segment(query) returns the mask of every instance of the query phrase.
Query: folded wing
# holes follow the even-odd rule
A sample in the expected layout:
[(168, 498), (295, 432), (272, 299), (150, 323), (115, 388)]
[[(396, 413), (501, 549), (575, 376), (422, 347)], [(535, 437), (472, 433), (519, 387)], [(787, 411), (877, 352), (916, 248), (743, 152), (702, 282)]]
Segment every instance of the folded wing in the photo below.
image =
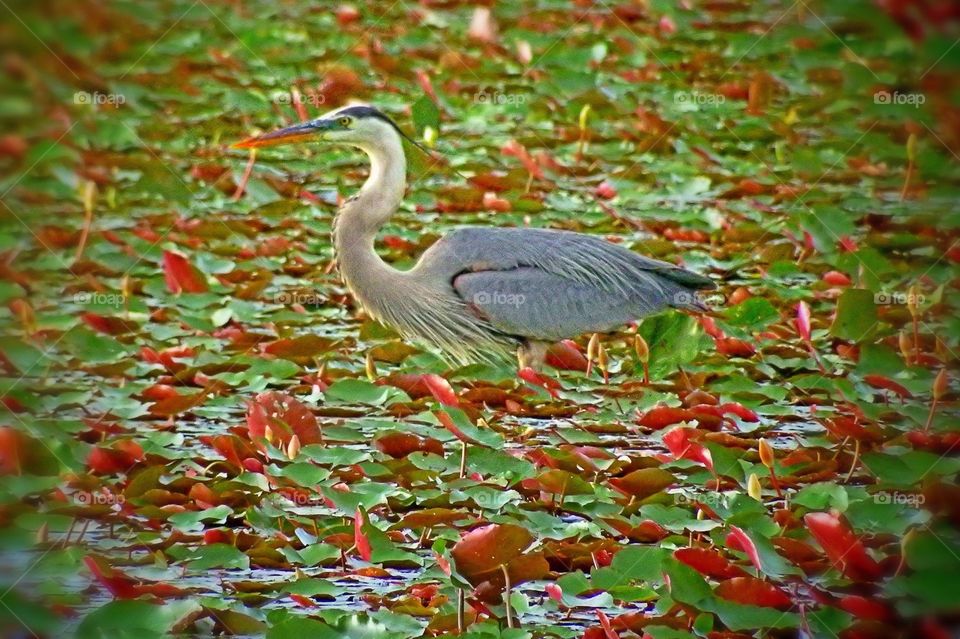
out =
[(668, 308), (704, 309), (695, 292), (716, 287), (710, 279), (671, 264), (645, 257), (595, 236), (553, 230), (466, 228), (449, 233), (426, 252), (417, 267), (425, 275), (445, 279), (468, 306), (497, 330), (510, 335), (548, 340), (559, 339), (586, 332), (611, 330), (630, 321)]

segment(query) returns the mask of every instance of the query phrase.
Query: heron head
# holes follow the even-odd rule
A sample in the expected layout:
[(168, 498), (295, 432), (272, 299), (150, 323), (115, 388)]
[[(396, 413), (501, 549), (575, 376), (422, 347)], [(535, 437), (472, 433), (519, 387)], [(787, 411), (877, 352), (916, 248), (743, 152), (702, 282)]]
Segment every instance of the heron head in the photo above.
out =
[(395, 135), (406, 136), (390, 118), (374, 107), (363, 105), (352, 105), (332, 111), (316, 119), (294, 125), (243, 140), (232, 145), (232, 148), (253, 148), (298, 142), (321, 141), (338, 142), (360, 147), (368, 147), (382, 142), (386, 136)]

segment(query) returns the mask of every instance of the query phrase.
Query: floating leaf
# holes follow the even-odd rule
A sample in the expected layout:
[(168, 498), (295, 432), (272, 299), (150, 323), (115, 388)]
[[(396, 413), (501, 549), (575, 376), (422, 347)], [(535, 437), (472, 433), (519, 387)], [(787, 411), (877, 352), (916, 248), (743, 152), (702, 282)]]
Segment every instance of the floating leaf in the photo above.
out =
[(873, 292), (864, 289), (848, 288), (843, 292), (838, 300), (836, 314), (830, 329), (830, 334), (839, 338), (859, 342), (867, 340), (875, 331), (878, 319)]
[(274, 391), (269, 391), (258, 395), (247, 407), (247, 424), (249, 436), (253, 442), (260, 442), (265, 438), (268, 431), (286, 448), (291, 438), (295, 434), (301, 445), (320, 444), (323, 440), (319, 424), (310, 409), (290, 395)]
[(804, 516), (804, 521), (811, 533), (829, 557), (835, 568), (851, 579), (860, 580), (875, 580), (881, 576), (882, 572), (880, 565), (868, 554), (863, 544), (848, 525), (837, 515), (825, 512), (812, 512)]
[(172, 251), (163, 251), (163, 269), (168, 290), (173, 293), (178, 294), (183, 292), (192, 293), (202, 293), (207, 291), (208, 287), (203, 276), (188, 260), (186, 256)]
[(500, 566), (508, 564), (519, 557), (534, 541), (533, 535), (522, 527), (510, 524), (489, 524), (475, 529), (463, 535), (453, 548), (451, 554), (456, 563), (456, 570), (472, 583), (476, 584), (490, 577), (492, 573), (500, 571)]

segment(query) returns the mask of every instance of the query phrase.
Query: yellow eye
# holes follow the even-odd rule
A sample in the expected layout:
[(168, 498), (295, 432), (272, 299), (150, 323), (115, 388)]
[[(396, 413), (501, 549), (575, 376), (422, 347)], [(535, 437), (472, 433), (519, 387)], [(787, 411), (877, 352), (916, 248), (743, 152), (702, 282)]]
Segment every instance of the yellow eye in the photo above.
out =
[(345, 128), (349, 127), (350, 121), (351, 123), (351, 118), (347, 117), (342, 117), (340, 118), (339, 119), (339, 124)]

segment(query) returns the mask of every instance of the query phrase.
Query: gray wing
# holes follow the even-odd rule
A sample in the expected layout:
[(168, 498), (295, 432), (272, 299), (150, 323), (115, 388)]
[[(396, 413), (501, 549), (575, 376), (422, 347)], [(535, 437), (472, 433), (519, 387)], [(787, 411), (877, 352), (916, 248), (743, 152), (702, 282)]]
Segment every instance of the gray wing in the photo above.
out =
[(466, 228), (451, 232), (425, 252), (416, 268), (424, 275), (444, 279), (469, 306), (498, 330), (511, 335), (553, 340), (593, 331), (605, 331), (668, 307), (703, 309), (694, 291), (716, 287), (711, 280), (668, 263), (648, 258), (595, 236), (554, 230)]

